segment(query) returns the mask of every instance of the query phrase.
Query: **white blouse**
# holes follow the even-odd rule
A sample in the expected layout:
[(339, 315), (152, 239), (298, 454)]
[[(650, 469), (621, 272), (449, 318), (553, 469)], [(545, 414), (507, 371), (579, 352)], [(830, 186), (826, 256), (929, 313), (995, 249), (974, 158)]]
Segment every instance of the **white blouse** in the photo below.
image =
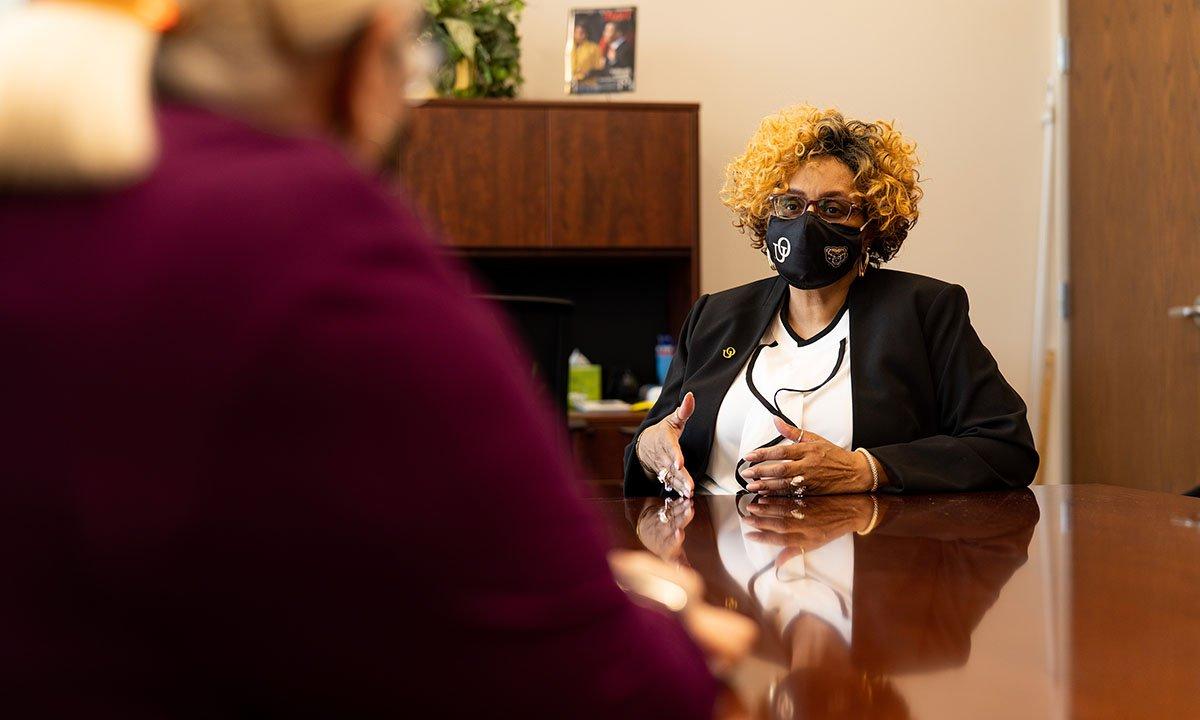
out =
[[(849, 336), (850, 320), (848, 308), (844, 308), (826, 329), (809, 339), (801, 339), (784, 323), (782, 310), (764, 333), (758, 356), (745, 364), (730, 387), (719, 408), (708, 468), (710, 479), (699, 482), (699, 493), (730, 494), (744, 490), (736, 475), (738, 463), (745, 454), (777, 438), (779, 434), (774, 425), (774, 415), (763, 402), (771, 403), (798, 427), (817, 434), (846, 449), (850, 449), (853, 437), (853, 424)], [(762, 399), (755, 397), (747, 378), (753, 363), (752, 382)], [(810, 393), (798, 391), (819, 388)]]

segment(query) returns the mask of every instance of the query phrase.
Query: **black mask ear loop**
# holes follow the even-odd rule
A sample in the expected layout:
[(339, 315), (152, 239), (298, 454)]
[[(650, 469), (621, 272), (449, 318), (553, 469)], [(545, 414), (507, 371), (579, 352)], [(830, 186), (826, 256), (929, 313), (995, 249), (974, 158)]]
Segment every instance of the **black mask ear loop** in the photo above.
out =
[[(836, 376), (845, 358), (847, 342), (844, 337), (839, 343), (839, 353), (834, 366), (827, 378), (817, 385), (808, 389), (781, 388), (775, 392), (773, 402), (769, 402), (759, 391), (753, 381), (753, 371), (757, 360), (762, 350), (769, 347), (774, 347), (778, 345), (777, 341), (767, 345), (760, 345), (754, 352), (748, 364), (746, 375), (747, 385), (752, 394), (768, 412), (794, 427), (799, 427), (778, 407), (777, 400), (780, 392), (792, 392), (808, 395), (822, 388)], [(748, 482), (741, 473), (750, 465), (743, 457), (736, 466), (735, 477), (741, 488), (747, 488)], [(780, 435), (770, 441), (754, 449), (759, 450), (777, 445), (785, 440), (784, 436)]]
[[(735, 498), (735, 508), (739, 517), (743, 519), (749, 517), (748, 507), (758, 502), (760, 496), (741, 490), (736, 493)], [(744, 506), (748, 510), (743, 510)]]

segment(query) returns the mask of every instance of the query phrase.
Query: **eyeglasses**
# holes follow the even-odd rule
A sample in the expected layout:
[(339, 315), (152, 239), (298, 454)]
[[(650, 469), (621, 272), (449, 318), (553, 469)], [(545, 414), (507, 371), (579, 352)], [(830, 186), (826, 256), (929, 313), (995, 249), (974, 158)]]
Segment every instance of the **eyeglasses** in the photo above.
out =
[(857, 210), (861, 210), (862, 206), (837, 198), (824, 198), (816, 200), (809, 200), (801, 195), (788, 193), (769, 196), (772, 215), (781, 219), (787, 220), (796, 219), (808, 211), (809, 207), (815, 207), (817, 216), (826, 221), (838, 223), (847, 221)]

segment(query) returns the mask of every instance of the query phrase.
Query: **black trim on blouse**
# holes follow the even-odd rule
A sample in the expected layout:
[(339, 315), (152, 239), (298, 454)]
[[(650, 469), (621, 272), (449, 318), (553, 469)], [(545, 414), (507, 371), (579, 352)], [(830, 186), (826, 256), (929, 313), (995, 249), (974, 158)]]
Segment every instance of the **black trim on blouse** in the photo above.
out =
[(844, 304), (832, 320), (826, 327), (809, 339), (804, 339), (797, 334), (790, 324), (787, 317), (788, 305), (787, 299), (785, 299), (781, 306), (780, 315), (780, 319), (785, 329), (799, 347), (810, 345), (820, 340), (834, 329), (847, 311), (849, 306), (848, 302)]

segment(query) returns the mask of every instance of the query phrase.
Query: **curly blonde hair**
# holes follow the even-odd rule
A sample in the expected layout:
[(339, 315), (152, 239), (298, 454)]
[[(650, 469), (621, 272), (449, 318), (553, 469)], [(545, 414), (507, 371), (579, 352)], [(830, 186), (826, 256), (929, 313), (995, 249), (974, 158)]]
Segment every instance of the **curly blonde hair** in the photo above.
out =
[(907, 139), (886, 120), (870, 123), (847, 119), (836, 109), (821, 109), (808, 105), (794, 105), (763, 119), (743, 152), (727, 166), (721, 199), (735, 214), (734, 226), (753, 235), (751, 245), (761, 251), (770, 213), (769, 196), (784, 191), (804, 160), (816, 155), (828, 155), (844, 163), (854, 174), (854, 181), (867, 206), (867, 217), (875, 222), (867, 250), (874, 265), (889, 260), (895, 256), (918, 216), (917, 206), (923, 194), (920, 187), (915, 143)]

